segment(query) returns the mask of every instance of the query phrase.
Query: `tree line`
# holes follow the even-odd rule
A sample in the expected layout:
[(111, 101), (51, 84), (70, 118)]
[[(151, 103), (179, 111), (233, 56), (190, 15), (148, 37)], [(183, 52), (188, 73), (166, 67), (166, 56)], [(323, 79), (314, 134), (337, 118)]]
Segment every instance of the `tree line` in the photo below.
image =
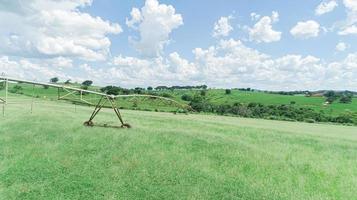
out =
[[(187, 101), (194, 110), (198, 112), (202, 112), (213, 113), (221, 115), (231, 115), (249, 118), (256, 118), (269, 119), (291, 121), (296, 121), (312, 123), (319, 122), (327, 122), (347, 124), (352, 124), (357, 125), (357, 112), (348, 112), (344, 113), (337, 116), (332, 116), (327, 113), (323, 111), (317, 111), (311, 108), (300, 107), (295, 105), (295, 102), (291, 102), (290, 104), (272, 105), (263, 105), (265, 104), (250, 102), (252, 103), (243, 103), (237, 102), (233, 104), (222, 104), (218, 105), (216, 104), (210, 103), (203, 93), (196, 93), (195, 95), (191, 95), (185, 94), (181, 96), (182, 100)], [(227, 89), (226, 92), (227, 95)]]

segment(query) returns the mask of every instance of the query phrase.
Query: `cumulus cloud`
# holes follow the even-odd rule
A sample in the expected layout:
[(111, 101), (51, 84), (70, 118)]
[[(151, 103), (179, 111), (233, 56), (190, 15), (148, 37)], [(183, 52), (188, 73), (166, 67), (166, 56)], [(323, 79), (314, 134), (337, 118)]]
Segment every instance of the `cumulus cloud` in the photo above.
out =
[(303, 22), (298, 22), (290, 31), (291, 34), (295, 37), (305, 39), (318, 36), (320, 31), (320, 25), (318, 22), (311, 20)]
[(337, 33), (340, 35), (356, 35), (357, 33), (357, 1), (353, 0), (343, 0), (343, 3), (346, 8), (347, 15), (347, 19), (343, 21), (343, 22), (339, 24), (340, 31)]
[(128, 77), (132, 78), (145, 86), (145, 83), (154, 81), (154, 84), (161, 84), (165, 83), (176, 84), (188, 84), (197, 81), (198, 70), (194, 64), (183, 58), (176, 52), (172, 52), (167, 58), (160, 57), (154, 58), (139, 59), (141, 58), (119, 56), (114, 58), (114, 64), (113, 69), (125, 74), (131, 74)]
[(120, 56), (114, 58), (110, 69), (104, 70), (91, 68), (88, 70), (91, 75), (101, 77), (101, 79), (112, 83), (119, 80), (121, 85), (128, 87), (143, 86), (198, 84), (206, 84), (217, 87), (249, 87), (272, 90), (331, 89), (353, 89), (357, 84), (352, 81), (344, 81), (344, 79), (353, 80), (357, 77), (357, 54), (350, 54), (343, 60), (337, 62), (327, 63), (323, 60), (312, 55), (304, 56), (296, 54), (290, 54), (275, 58), (269, 55), (248, 47), (240, 40), (229, 39), (219, 41), (214, 45), (207, 48), (194, 48), (193, 53), (194, 57), (193, 61), (189, 61), (181, 56), (176, 52), (171, 53), (167, 58), (160, 57), (152, 58), (143, 58)]
[(229, 17), (222, 17), (216, 22), (215, 22), (214, 26), (213, 37), (225, 37), (229, 35), (232, 30), (233, 32), (233, 27), (231, 26), (230, 21), (233, 17), (231, 16), (227, 16)]
[(321, 2), (315, 10), (315, 14), (318, 15), (322, 15), (333, 11), (338, 5), (339, 4), (335, 1), (337, 0), (333, 0), (329, 1), (325, 1)]
[(349, 9), (355, 11), (357, 11), (357, 2), (354, 0), (343, 0), (344, 5)]
[(339, 34), (340, 35), (348, 35), (357, 34), (357, 25), (354, 25), (347, 27), (340, 31)]
[[(133, 39), (135, 48), (142, 54), (138, 57), (121, 55), (108, 58), (111, 43), (107, 35), (120, 33), (121, 29), (119, 25), (88, 14), (82, 11), (82, 7), (91, 5), (92, 0), (33, 0), (25, 1), (15, 0), (0, 4), (0, 23), (4, 28), (0, 29), (0, 73), (4, 71), (7, 75), (30, 79), (47, 80), (51, 77), (57, 76), (64, 80), (69, 79), (76, 80), (93, 79), (97, 84), (106, 85), (116, 84), (124, 87), (168, 85), (184, 85), (207, 84), (214, 87), (248, 87), (273, 90), (326, 89), (355, 89), (357, 85), (355, 81), (357, 77), (357, 53), (348, 54), (345, 59), (330, 63), (312, 55), (303, 56), (298, 54), (290, 54), (278, 57), (274, 57), (270, 55), (249, 47), (240, 40), (232, 39), (218, 39), (216, 44), (206, 48), (193, 48), (193, 59), (187, 59), (178, 52), (173, 52), (165, 56), (162, 52), (165, 46), (169, 42), (172, 31), (181, 26), (183, 22), (181, 15), (176, 13), (175, 8), (169, 5), (159, 4), (158, 0), (147, 0), (144, 7), (140, 9), (134, 8), (126, 22), (127, 26), (138, 32), (138, 38)], [(280, 40), (282, 33), (273, 29), (273, 24), (279, 20), (279, 15), (276, 11), (270, 16), (260, 16), (256, 14), (251, 15), (252, 19), (256, 24), (249, 29), (250, 39), (256, 42), (272, 42)], [(320, 26), (316, 21), (298, 22), (291, 32), (295, 37), (304, 38), (319, 36)], [(345, 0), (344, 4), (348, 10), (349, 19), (341, 29), (340, 34), (352, 34), (356, 26), (353, 16), (356, 10), (355, 1)], [(230, 29), (229, 16), (227, 20), (217, 21), (217, 34), (221, 37), (229, 36)], [(340, 43), (336, 45), (336, 51), (345, 51), (349, 46), (344, 43)], [(87, 63), (76, 58), (91, 61), (103, 61)], [(79, 68), (73, 67), (78, 64)]]
[(122, 30), (119, 24), (114, 24), (104, 20), (99, 17), (94, 17), (86, 13), (79, 11), (80, 7), (91, 5), (92, 0), (32, 0), (24, 1), (16, 0), (0, 3), (0, 25), (8, 28), (0, 30), (0, 42), (1, 52), (12, 55), (20, 55), (24, 57), (74, 57), (91, 61), (105, 60), (109, 54), (109, 50), (111, 43), (107, 36), (109, 34), (119, 34)]
[(277, 31), (273, 30), (272, 24), (278, 21), (279, 19), (279, 15), (277, 12), (273, 12), (271, 17), (267, 16), (262, 17), (252, 28), (249, 28), (249, 34), (250, 40), (260, 43), (263, 42), (267, 43), (279, 41), (281, 38), (282, 32)]
[(20, 78), (28, 80), (48, 81), (52, 77), (59, 77), (63, 79), (69, 79), (73, 78), (64, 73), (60, 68), (62, 66), (57, 66), (58, 62), (63, 62), (61, 63), (67, 65), (70, 63), (62, 63), (65, 62), (71, 62), (68, 60), (64, 61), (64, 59), (55, 61), (50, 59), (32, 61), (28, 59), (20, 58), (22, 59), (13, 59), (7, 56), (0, 56), (0, 73), (4, 73), (7, 76)]
[(250, 14), (251, 18), (251, 20), (255, 20), (253, 21), (258, 20), (259, 20), (261, 16), (258, 14), (254, 12)]
[(142, 55), (152, 57), (158, 56), (161, 53), (165, 46), (170, 41), (169, 37), (173, 30), (184, 24), (183, 23), (183, 19), (181, 15), (176, 13), (175, 8), (171, 5), (159, 4), (158, 0), (146, 0), (145, 5), (140, 10), (137, 8), (133, 8), (131, 15), (131, 19), (127, 19), (126, 24), (131, 28), (138, 31), (140, 35), (140, 39), (133, 41), (135, 47)]
[(339, 51), (345, 51), (347, 48), (348, 47), (346, 43), (340, 42), (336, 45), (336, 50)]

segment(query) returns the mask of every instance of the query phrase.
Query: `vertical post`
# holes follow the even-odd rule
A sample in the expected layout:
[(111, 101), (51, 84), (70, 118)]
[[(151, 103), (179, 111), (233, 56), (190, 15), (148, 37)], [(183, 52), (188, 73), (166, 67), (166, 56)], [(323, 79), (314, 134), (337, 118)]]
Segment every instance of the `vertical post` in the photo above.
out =
[(35, 88), (35, 84), (33, 84), (33, 89), (32, 87), (33, 90), (32, 95), (31, 108), (31, 115), (33, 112), (33, 108), (34, 100)]
[(76, 104), (74, 104), (74, 111), (76, 114)]
[(7, 104), (8, 100), (8, 80), (6, 77), (5, 82), (5, 104)]
[(8, 102), (8, 80), (6, 77), (5, 82), (5, 101), (3, 105), (3, 116), (5, 117), (6, 110), (6, 106)]

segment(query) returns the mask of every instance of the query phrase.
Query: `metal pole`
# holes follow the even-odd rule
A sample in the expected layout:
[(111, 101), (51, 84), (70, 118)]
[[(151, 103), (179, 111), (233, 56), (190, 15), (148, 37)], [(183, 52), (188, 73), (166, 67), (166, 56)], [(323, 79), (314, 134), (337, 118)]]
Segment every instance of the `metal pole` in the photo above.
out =
[(3, 105), (3, 116), (5, 117), (6, 110), (6, 106), (8, 102), (8, 80), (6, 77), (5, 82), (5, 101)]
[(34, 100), (35, 86), (33, 83), (33, 91), (32, 95), (31, 108), (31, 115), (33, 112), (33, 108)]
[(8, 80), (6, 77), (5, 84), (5, 104), (7, 104), (8, 100), (7, 102), (8, 98)]

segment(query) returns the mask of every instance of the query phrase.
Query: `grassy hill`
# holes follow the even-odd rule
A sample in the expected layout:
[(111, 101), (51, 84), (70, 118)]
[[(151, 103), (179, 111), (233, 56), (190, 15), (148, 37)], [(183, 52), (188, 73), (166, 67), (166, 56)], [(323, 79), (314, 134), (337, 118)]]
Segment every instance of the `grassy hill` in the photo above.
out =
[[(79, 106), (75, 110), (73, 105), (64, 103), (38, 100), (34, 105), (33, 115), (29, 113), (29, 103), (32, 99), (16, 97), (21, 104), (8, 104), (6, 117), (0, 116), (0, 199), (164, 199), (355, 199), (357, 195), (355, 188), (357, 184), (357, 127), (352, 127), (247, 119), (234, 117), (195, 115), (175, 115), (168, 113), (133, 111), (123, 110), (124, 119), (132, 125), (132, 129), (89, 128), (81, 125), (92, 113), (92, 108)], [(118, 123), (109, 108), (98, 115), (97, 122), (114, 124)]]
[[(226, 95), (224, 89), (208, 89), (206, 92), (206, 97), (209, 102), (216, 105), (228, 104), (231, 105), (238, 102), (247, 104), (252, 102), (267, 105), (279, 105), (283, 104), (288, 105), (294, 102), (297, 107), (311, 108), (317, 111), (322, 111), (334, 116), (348, 112), (357, 112), (357, 98), (353, 98), (352, 103), (346, 104), (336, 101), (330, 105), (324, 105), (326, 98), (322, 97), (306, 97), (302, 95), (286, 95), (272, 94), (261, 92), (252, 92), (233, 90), (230, 95)], [(44, 89), (44, 87), (36, 86), (33, 92), (33, 85), (23, 84), (16, 84), (22, 87), (21, 93), (30, 96), (34, 95), (41, 98), (57, 100), (57, 89), (53, 88)], [(189, 103), (182, 100), (181, 97), (185, 94), (193, 96), (200, 93), (200, 90), (165, 90), (161, 91), (153, 91), (150, 93), (161, 95), (166, 94), (177, 101), (183, 103)], [(162, 105), (155, 106), (155, 102), (144, 103), (138, 103), (138, 108), (142, 109), (153, 110), (157, 108), (163, 111), (172, 111), (176, 109), (166, 105)], [(129, 102), (123, 98), (118, 103), (121, 107), (128, 108), (133, 108), (133, 102)], [(98, 101), (98, 97), (94, 95), (86, 95), (85, 99), (91, 102), (95, 103)], [(100, 87), (92, 86), (89, 90), (99, 91)], [(72, 84), (71, 87), (81, 87), (77, 84)], [(16, 85), (12, 84), (9, 85), (10, 90)]]
[[(225, 94), (225, 90), (221, 89), (208, 89), (206, 94), (208, 101), (212, 103), (217, 105), (224, 104), (233, 104), (237, 102), (244, 103), (251, 103), (251, 102), (264, 104), (267, 105), (279, 105), (284, 104), (288, 105), (294, 101), (296, 106), (311, 108), (317, 111), (322, 110), (333, 115), (335, 115), (349, 111), (357, 111), (357, 99), (353, 98), (352, 104), (344, 104), (337, 101), (330, 105), (326, 106), (324, 105), (326, 98), (322, 97), (307, 97), (300, 95), (286, 95), (272, 94), (261, 92), (251, 92), (235, 90), (232, 90), (232, 93), (228, 95)], [(193, 90), (176, 90), (172, 91), (161, 91), (158, 93), (167, 93), (172, 95), (176, 100), (180, 100), (182, 95), (186, 94), (193, 95), (200, 92), (199, 91)]]
[[(301, 121), (313, 123), (317, 122), (322, 123), (335, 123), (353, 125), (357, 125), (357, 98), (352, 98), (352, 103), (342, 103), (337, 100), (331, 104), (325, 105), (326, 97), (317, 96), (307, 97), (303, 95), (284, 95), (267, 93), (265, 92), (232, 90), (230, 94), (226, 94), (225, 90), (221, 89), (195, 90), (173, 90), (167, 89), (165, 90), (154, 91), (140, 90), (141, 94), (147, 94), (166, 97), (173, 99), (183, 105), (191, 105), (194, 110), (212, 114), (244, 117), (293, 121)], [(126, 97), (117, 99), (117, 105), (122, 109), (127, 109), (149, 111), (176, 112), (184, 112), (181, 107), (159, 99), (151, 98), (130, 98)], [(46, 89), (41, 86), (34, 87), (28, 84), (10, 84), (10, 92), (30, 96), (34, 96), (36, 100), (42, 99), (51, 100), (57, 100), (58, 96), (58, 90), (54, 88), (50, 88)], [(87, 94), (82, 97), (87, 103), (96, 104), (100, 100), (98, 95)], [(75, 93), (66, 97), (66, 99), (78, 104), (82, 104), (85, 102), (81, 101), (79, 93)], [(134, 94), (135, 90), (121, 90), (120, 92)], [(92, 86), (89, 90), (100, 91), (100, 87)], [(66, 94), (65, 90), (60, 90), (61, 96)], [(70, 87), (81, 87), (77, 84), (71, 84)], [(184, 96), (189, 96), (191, 100), (187, 100), (187, 98), (181, 98)], [(0, 95), (3, 95), (4, 90), (0, 90)], [(110, 106), (109, 102), (106, 106)]]

